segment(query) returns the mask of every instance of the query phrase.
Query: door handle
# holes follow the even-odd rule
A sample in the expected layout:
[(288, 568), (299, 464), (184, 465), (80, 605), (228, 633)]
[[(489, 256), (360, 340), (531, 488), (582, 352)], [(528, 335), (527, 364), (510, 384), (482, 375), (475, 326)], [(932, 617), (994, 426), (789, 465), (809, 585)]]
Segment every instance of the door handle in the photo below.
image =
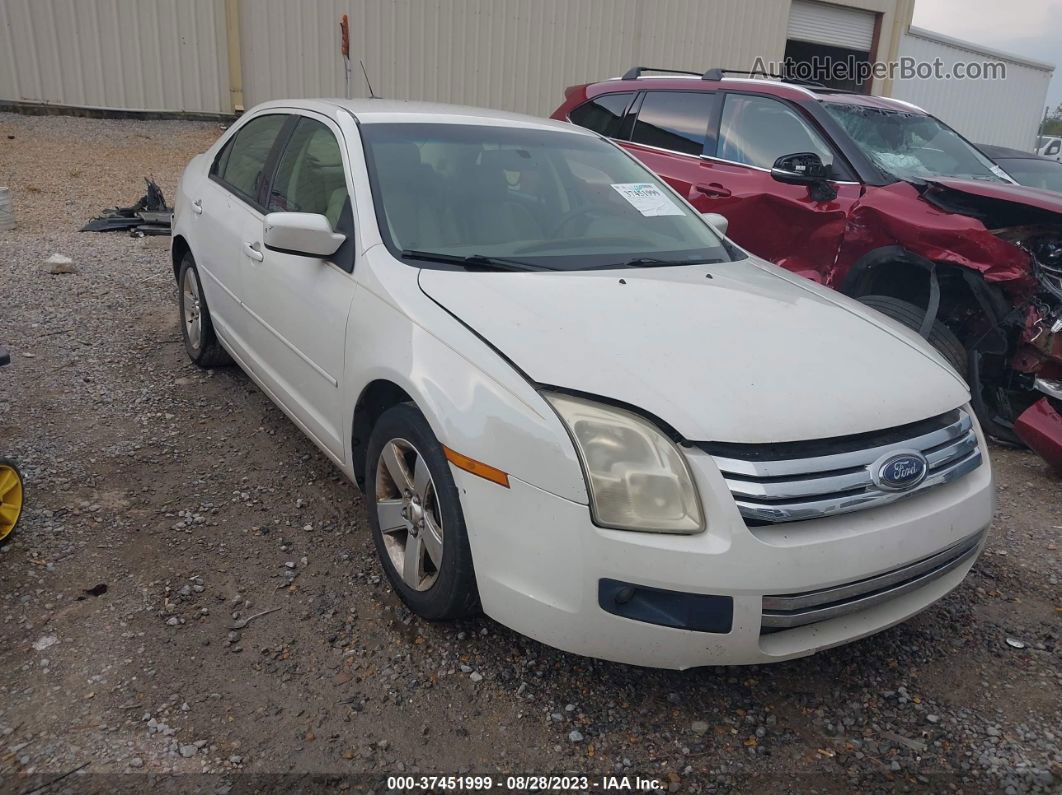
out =
[(192, 209), (195, 214), (200, 215), (203, 213), (202, 199), (196, 199), (192, 204)]
[(709, 196), (718, 197), (728, 197), (732, 195), (731, 191), (718, 182), (694, 185), (694, 190), (699, 193)]
[(257, 243), (244, 242), (244, 254), (253, 260), (260, 262), (264, 261), (264, 254), (258, 247)]

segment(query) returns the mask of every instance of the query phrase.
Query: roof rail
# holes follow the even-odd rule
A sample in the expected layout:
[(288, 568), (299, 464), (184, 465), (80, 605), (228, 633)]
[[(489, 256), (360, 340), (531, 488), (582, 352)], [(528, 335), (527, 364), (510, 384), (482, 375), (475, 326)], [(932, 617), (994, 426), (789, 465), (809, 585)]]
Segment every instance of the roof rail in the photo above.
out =
[(776, 79), (786, 83), (821, 88), (828, 88), (824, 84), (816, 81), (791, 79), (778, 74), (761, 70), (742, 70), (723, 68), (712, 68), (703, 73), (702, 79), (715, 81), (722, 80), (727, 74), (744, 75), (751, 77), (758, 76)]
[(621, 79), (626, 80), (634, 80), (641, 76), (642, 72), (651, 71), (672, 74), (699, 75), (699, 72), (687, 70), (681, 70), (641, 66), (635, 66), (628, 70), (622, 75)]

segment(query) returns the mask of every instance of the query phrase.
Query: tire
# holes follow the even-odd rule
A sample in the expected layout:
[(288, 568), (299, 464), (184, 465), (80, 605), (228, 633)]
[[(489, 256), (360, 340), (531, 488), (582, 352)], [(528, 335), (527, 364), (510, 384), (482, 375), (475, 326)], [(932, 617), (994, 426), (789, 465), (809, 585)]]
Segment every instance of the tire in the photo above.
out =
[(21, 474), (14, 462), (5, 458), (0, 458), (0, 544), (4, 543), (14, 531), (20, 518), (24, 503), (24, 486)]
[(458, 492), (442, 447), (422, 414), (413, 404), (404, 403), (387, 410), (378, 420), (369, 438), (366, 462), (366, 500), (374, 544), (388, 580), (405, 604), (418, 616), (431, 621), (456, 619), (478, 612), (479, 602), (472, 558)]
[(178, 296), (182, 337), (187, 355), (194, 364), (203, 369), (210, 369), (231, 364), (231, 358), (221, 345), (216, 336), (194, 259), (190, 252), (184, 254), (179, 271), (178, 280)]
[[(920, 331), (926, 313), (924, 309), (900, 299), (882, 295), (869, 295), (858, 298), (860, 302), (893, 319), (916, 332)], [(965, 347), (955, 334), (939, 320), (934, 320), (927, 341), (945, 358), (965, 381), (968, 374), (968, 359)]]

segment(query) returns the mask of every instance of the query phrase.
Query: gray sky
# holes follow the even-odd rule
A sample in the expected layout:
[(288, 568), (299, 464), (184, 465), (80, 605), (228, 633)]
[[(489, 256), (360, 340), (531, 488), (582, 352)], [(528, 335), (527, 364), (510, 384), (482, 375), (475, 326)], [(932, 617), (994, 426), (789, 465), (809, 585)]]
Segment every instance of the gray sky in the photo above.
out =
[(916, 0), (913, 25), (943, 34), (1032, 59), (1055, 64), (1056, 68), (1048, 93), (1047, 103), (1053, 108), (1062, 102), (1062, 0), (927, 0)]

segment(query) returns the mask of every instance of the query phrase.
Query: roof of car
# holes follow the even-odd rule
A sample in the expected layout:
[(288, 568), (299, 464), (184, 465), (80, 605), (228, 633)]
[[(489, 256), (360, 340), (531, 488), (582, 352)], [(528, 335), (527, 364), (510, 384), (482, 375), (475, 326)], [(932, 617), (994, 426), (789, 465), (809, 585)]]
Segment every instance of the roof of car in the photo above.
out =
[(631, 80), (618, 77), (592, 83), (588, 87), (596, 90), (592, 93), (643, 90), (651, 87), (659, 90), (713, 91), (724, 89), (761, 93), (788, 99), (810, 99), (845, 104), (852, 104), (889, 110), (920, 113), (925, 114), (924, 110), (913, 104), (897, 99), (853, 93), (810, 84), (758, 77), (732, 77), (726, 76), (721, 79), (706, 79), (697, 75), (660, 75), (644, 74)]
[(1053, 163), (1051, 158), (1042, 157), (1035, 153), (1011, 148), (992, 145), (976, 144), (979, 149), (993, 160), (1002, 159), (1022, 159), (1045, 160)]
[(256, 112), (267, 109), (302, 108), (330, 115), (339, 109), (349, 112), (361, 123), (412, 123), (419, 122), (469, 124), (480, 124), (556, 130), (580, 135), (595, 135), (585, 129), (563, 122), (503, 111), (476, 107), (417, 101), (373, 99), (314, 98), (269, 101), (254, 107), (248, 112)]

